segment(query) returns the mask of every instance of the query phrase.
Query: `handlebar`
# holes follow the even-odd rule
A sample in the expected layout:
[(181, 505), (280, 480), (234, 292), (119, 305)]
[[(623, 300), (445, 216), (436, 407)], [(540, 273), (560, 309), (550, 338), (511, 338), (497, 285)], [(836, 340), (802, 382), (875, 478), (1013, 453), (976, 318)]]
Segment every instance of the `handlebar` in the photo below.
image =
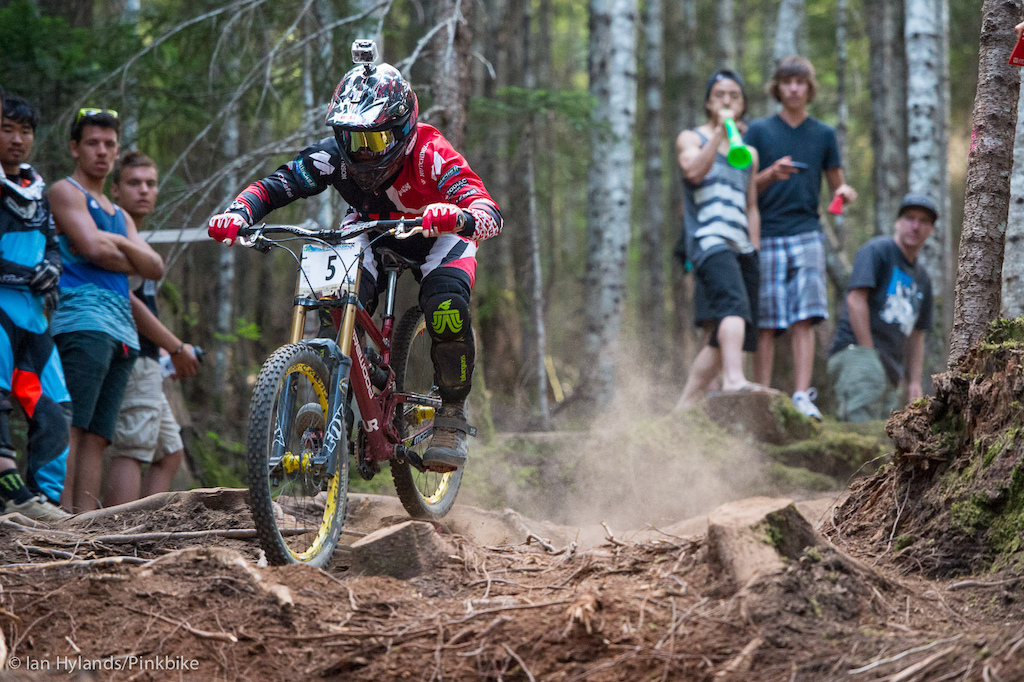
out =
[(422, 218), (410, 218), (393, 220), (379, 220), (349, 223), (341, 229), (311, 229), (298, 225), (272, 225), (262, 224), (239, 228), (238, 233), (239, 243), (245, 246), (261, 249), (261, 241), (270, 249), (271, 236), (286, 235), (316, 240), (332, 244), (338, 244), (373, 230), (379, 230), (390, 235), (400, 235), (422, 225)]

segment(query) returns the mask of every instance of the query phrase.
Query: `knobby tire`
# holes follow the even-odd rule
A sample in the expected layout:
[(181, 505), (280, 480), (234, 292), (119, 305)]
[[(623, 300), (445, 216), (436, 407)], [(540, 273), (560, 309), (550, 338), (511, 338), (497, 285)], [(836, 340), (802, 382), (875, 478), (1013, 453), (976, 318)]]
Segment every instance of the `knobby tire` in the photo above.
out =
[[(329, 471), (325, 462), (324, 438), (330, 413), (331, 377), (326, 364), (317, 352), (303, 343), (281, 346), (265, 363), (255, 385), (250, 408), (247, 459), (249, 482), (249, 503), (260, 544), (271, 564), (303, 563), (325, 568), (337, 547), (346, 511), (348, 480), (349, 443), (345, 437), (331, 440), (339, 450), (334, 471)], [(281, 438), (274, 439), (279, 426)]]
[[(419, 470), (407, 460), (391, 460), (391, 467), (397, 495), (412, 518), (435, 521), (444, 517), (453, 506), (463, 477), (462, 467), (453, 472), (441, 473)], [(433, 381), (433, 367), (429, 354), (431, 341), (427, 333), (423, 314), (418, 306), (407, 310), (396, 326), (392, 344), (391, 363), (396, 375), (396, 387), (399, 392), (406, 391), (437, 396)], [(396, 412), (397, 425), (401, 436), (406, 437), (412, 428), (422, 429), (427, 422), (421, 422), (413, 426), (407, 418), (415, 409), (403, 404)], [(429, 437), (414, 448), (421, 456), (429, 443)]]

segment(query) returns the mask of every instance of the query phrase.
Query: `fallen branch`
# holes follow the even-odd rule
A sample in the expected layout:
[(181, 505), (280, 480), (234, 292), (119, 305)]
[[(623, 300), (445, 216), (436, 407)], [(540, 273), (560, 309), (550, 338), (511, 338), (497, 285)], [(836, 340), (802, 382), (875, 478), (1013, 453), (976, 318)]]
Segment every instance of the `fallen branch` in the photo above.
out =
[(142, 611), (126, 606), (122, 606), (128, 611), (158, 619), (181, 628), (195, 636), (204, 639), (209, 639), (234, 643), (238, 642), (237, 637), (229, 633), (223, 632), (211, 632), (198, 629), (193, 627), (184, 621), (176, 621), (160, 614)]
[(902, 682), (909, 679), (918, 673), (923, 671), (955, 650), (956, 647), (951, 646), (930, 656), (927, 658), (905, 669), (889, 678), (889, 682)]
[[(217, 537), (239, 539), (249, 539), (257, 537), (257, 531), (253, 529), (212, 529), (199, 531), (174, 531), (150, 533), (106, 535), (91, 538), (90, 541), (111, 544), (131, 544), (147, 542), (157, 542), (167, 540), (190, 540), (211, 537)], [(299, 535), (316, 531), (314, 528), (283, 529), (279, 531), (282, 536)]]
[(503, 643), (502, 645), (506, 652), (516, 660), (523, 672), (531, 682), (536, 682), (535, 678), (521, 657), (512, 649), (508, 645)]
[(961, 581), (949, 585), (945, 590), (950, 591), (974, 587), (979, 587), (983, 588), (1000, 586), (1017, 583), (1024, 578), (1018, 577), (1004, 580), (988, 582), (972, 580)]
[(16, 572), (40, 569), (72, 567), (77, 568), (87, 568), (120, 565), (125, 564), (145, 564), (152, 560), (137, 557), (121, 556), (87, 560), (65, 560), (39, 563), (17, 564), (10, 564), (0, 568), (0, 574), (12, 571)]
[(606, 533), (606, 540), (608, 543), (618, 547), (625, 547), (626, 543), (620, 541), (615, 538), (612, 532), (606, 522), (602, 520), (600, 524), (604, 529)]
[(891, 657), (874, 662), (860, 668), (847, 670), (849, 675), (854, 675), (869, 671), (873, 669), (896, 661), (911, 655), (931, 649), (942, 644), (947, 644), (958, 640), (962, 638), (963, 634), (959, 634), (951, 638), (937, 640), (927, 645), (913, 648)]

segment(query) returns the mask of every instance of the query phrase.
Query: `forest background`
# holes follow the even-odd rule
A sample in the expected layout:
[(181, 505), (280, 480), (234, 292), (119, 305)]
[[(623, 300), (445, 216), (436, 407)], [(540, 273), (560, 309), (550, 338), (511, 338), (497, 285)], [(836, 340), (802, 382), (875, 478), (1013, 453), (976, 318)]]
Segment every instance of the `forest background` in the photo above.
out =
[[(945, 210), (926, 258), (942, 306), (925, 370), (939, 371), (945, 364), (975, 90), (982, 0), (671, 0), (350, 0), (172, 2), (160, 0), (11, 0), (0, 3), (0, 85), (35, 102), (43, 113), (31, 162), (51, 182), (72, 170), (66, 135), (74, 112), (84, 105), (118, 109), (125, 124), (122, 147), (142, 149), (161, 169), (161, 199), (146, 228), (172, 231), (201, 226), (245, 186), (328, 133), (322, 119), (335, 85), (351, 66), (349, 48), (355, 37), (375, 37), (384, 60), (397, 65), (411, 80), (420, 98), (421, 121), (438, 126), (466, 156), (504, 210), (504, 234), (481, 245), (474, 302), (479, 347), (476, 391), (500, 430), (529, 430), (571, 423), (639, 384), (665, 411), (675, 402), (698, 343), (691, 323), (692, 281), (671, 254), (681, 228), (679, 171), (673, 148), (678, 131), (702, 123), (705, 80), (716, 67), (734, 68), (745, 77), (749, 119), (777, 111), (763, 89), (777, 58), (795, 52), (809, 57), (817, 68), (820, 88), (810, 114), (838, 127), (848, 182), (861, 194), (841, 219), (823, 216), (832, 245), (829, 267), (833, 311), (855, 250), (873, 235), (891, 233), (897, 201), (908, 188), (933, 194)], [(264, 359), (286, 339), (295, 275), (294, 260), (200, 241), (160, 247), (168, 265), (162, 288), (164, 321), (186, 339), (212, 352), (201, 375), (183, 385), (207, 484), (239, 464), (251, 386)], [(346, 208), (335, 192), (275, 212), (270, 222), (337, 222)], [(815, 382), (824, 390), (824, 356), (833, 330), (829, 322), (819, 332)], [(787, 353), (779, 352), (776, 386), (789, 391)], [(1021, 208), (1024, 183), (1017, 183), (1009, 222)], [(1020, 315), (1022, 305), (1011, 300), (1004, 287), (1004, 311)]]

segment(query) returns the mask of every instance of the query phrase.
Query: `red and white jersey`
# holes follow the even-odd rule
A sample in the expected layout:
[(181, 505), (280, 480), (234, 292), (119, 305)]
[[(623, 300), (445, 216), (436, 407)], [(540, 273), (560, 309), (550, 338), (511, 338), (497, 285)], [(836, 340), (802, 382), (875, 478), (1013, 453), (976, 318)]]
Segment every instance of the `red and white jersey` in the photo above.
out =
[(297, 199), (315, 195), (333, 186), (353, 209), (353, 219), (392, 219), (421, 216), (428, 205), (436, 203), (452, 203), (463, 209), (468, 221), (460, 236), (476, 242), (495, 236), (501, 232), (502, 222), (500, 210), (468, 163), (434, 127), (418, 123), (405, 164), (381, 190), (374, 192), (363, 190), (348, 176), (335, 137), (326, 138), (302, 151), (294, 160), (278, 168), (274, 174), (252, 184), (237, 197), (228, 210), (242, 215), (250, 224), (260, 221), (271, 211)]

